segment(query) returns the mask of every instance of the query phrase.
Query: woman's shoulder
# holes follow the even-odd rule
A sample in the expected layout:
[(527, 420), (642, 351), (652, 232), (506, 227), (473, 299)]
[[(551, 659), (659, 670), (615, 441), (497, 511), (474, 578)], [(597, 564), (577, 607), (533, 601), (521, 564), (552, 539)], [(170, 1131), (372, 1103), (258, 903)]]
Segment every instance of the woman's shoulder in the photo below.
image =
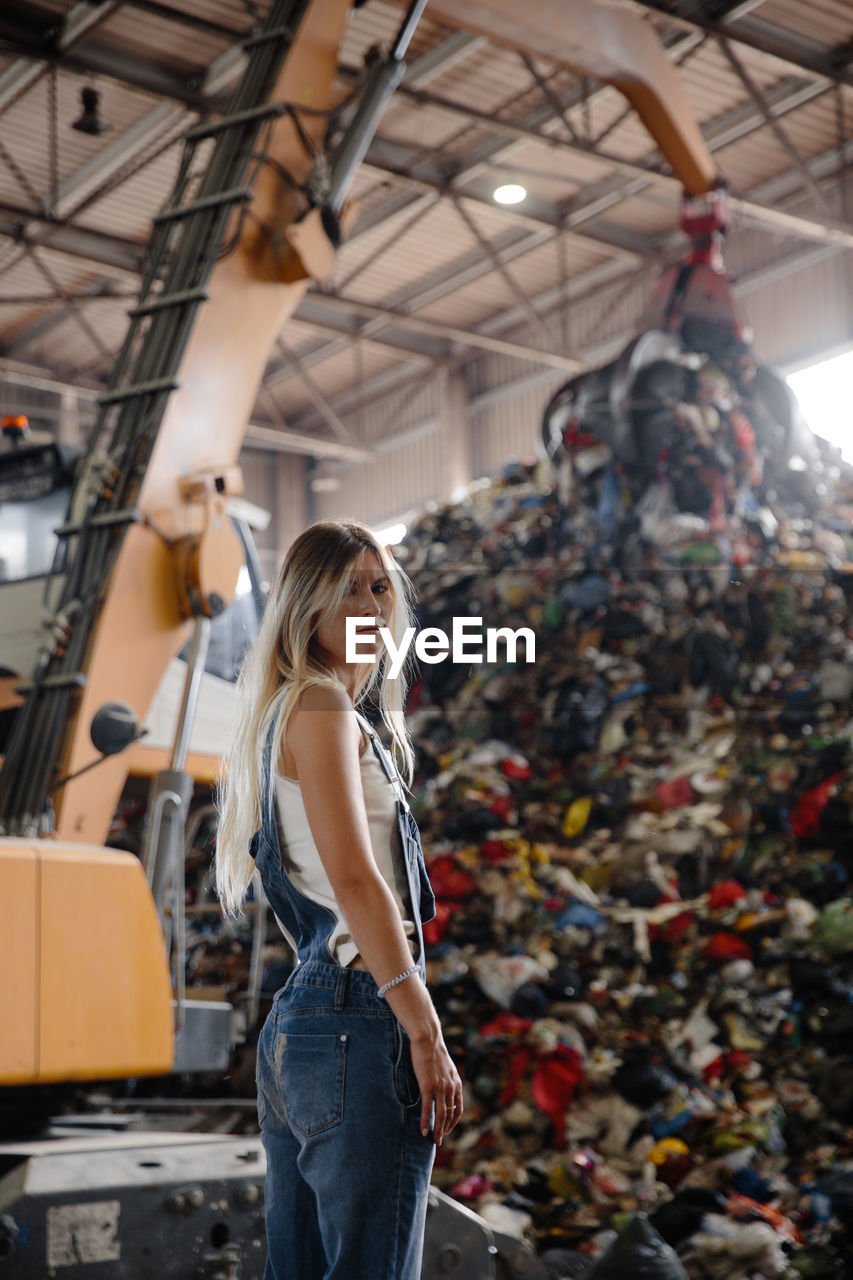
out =
[[(367, 742), (360, 733), (357, 716), (349, 696), (343, 686), (330, 683), (308, 683), (299, 693), (288, 718), (286, 737), (288, 747), (298, 747), (307, 741), (311, 752), (324, 749), (340, 731), (339, 726), (342, 719), (352, 723), (359, 745), (359, 756), (363, 755)], [(287, 758), (288, 752), (286, 747), (282, 754)], [(322, 715), (316, 712), (332, 713)]]
[(353, 705), (344, 687), (340, 684), (312, 682), (304, 686), (295, 700), (291, 717), (302, 711), (328, 711), (352, 713)]

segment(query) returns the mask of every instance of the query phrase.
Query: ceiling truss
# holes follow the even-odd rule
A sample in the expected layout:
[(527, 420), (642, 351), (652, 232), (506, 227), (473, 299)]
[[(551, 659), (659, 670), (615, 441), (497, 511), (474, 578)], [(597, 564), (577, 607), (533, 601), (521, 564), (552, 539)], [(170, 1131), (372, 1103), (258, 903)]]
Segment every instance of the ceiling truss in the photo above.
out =
[[(591, 105), (608, 90), (564, 77), (530, 59), (524, 61), (535, 101), (523, 114), (486, 113), (427, 86), (483, 49), (483, 39), (457, 31), (411, 65), (398, 95), (420, 107), (452, 113), (463, 123), (459, 143), (438, 151), (379, 132), (365, 161), (383, 187), (383, 197), (355, 224), (355, 238), (389, 223), (389, 233), (332, 292), (317, 287), (307, 294), (294, 319), (318, 332), (318, 340), (297, 352), (282, 343), (264, 381), (272, 417), (275, 392), (296, 378), (310, 395), (313, 409), (342, 444), (347, 432), (338, 398), (327, 398), (310, 370), (365, 341), (396, 353), (407, 377), (429, 374), (439, 364), (497, 350), (552, 370), (575, 371), (589, 352), (560, 352), (559, 339), (549, 327), (543, 296), (529, 297), (511, 267), (544, 245), (573, 237), (596, 245), (606, 260), (560, 286), (563, 298), (584, 296), (586, 280), (629, 289), (639, 266), (655, 268), (678, 252), (678, 234), (648, 235), (619, 221), (621, 203), (644, 193), (676, 196), (678, 183), (654, 151), (638, 160), (610, 152), (605, 145), (626, 112), (595, 137), (589, 126)], [(157, 0), (113, 0), (78, 5), (48, 34), (24, 0), (6, 0), (0, 15), (0, 44), (20, 58), (0, 75), (0, 115), (55, 69), (108, 76), (162, 100), (43, 198), (0, 207), (0, 277), (25, 255), (35, 263), (49, 290), (30, 299), (55, 301), (55, 307), (20, 329), (1, 351), (6, 358), (23, 357), (71, 315), (88, 334), (103, 366), (111, 354), (87, 318), (90, 309), (129, 290), (141, 267), (145, 249), (134, 241), (79, 225), (74, 218), (119, 186), (199, 119), (221, 111), (244, 59), (238, 42), (249, 32), (205, 17), (180, 14)], [(667, 20), (661, 34), (673, 60), (685, 63), (713, 40), (744, 88), (745, 99), (704, 124), (703, 132), (711, 152), (721, 151), (761, 129), (771, 131), (790, 161), (790, 169), (740, 195), (734, 203), (742, 222), (820, 245), (806, 252), (826, 254), (853, 249), (853, 228), (839, 216), (823, 187), (853, 160), (848, 138), (817, 156), (803, 156), (781, 120), (822, 96), (853, 84), (853, 50), (845, 44), (828, 50), (761, 17), (762, 0), (644, 0), (635, 7)], [(524, 211), (505, 211), (505, 231), (486, 237), (475, 220), (478, 207), (496, 210), (491, 195), (496, 174), (511, 171), (514, 151), (529, 143), (598, 161), (603, 176), (580, 195), (560, 202), (529, 196)], [(394, 241), (412, 232), (442, 203), (453, 206), (466, 246), (454, 259), (378, 304), (357, 296), (358, 282)], [(207, 72), (188, 78), (167, 65), (109, 45), (100, 29), (120, 9), (136, 10), (185, 25), (229, 44)], [(517, 304), (502, 317), (537, 333), (542, 345), (514, 341), (505, 324), (485, 323), (469, 328), (428, 319), (417, 312), (490, 273), (500, 276)], [(80, 290), (64, 289), (53, 275), (41, 251), (65, 254), (87, 263), (90, 273)], [(744, 50), (764, 52), (785, 63), (789, 74), (761, 90), (744, 64)], [(468, 149), (461, 144), (472, 128), (476, 138)]]

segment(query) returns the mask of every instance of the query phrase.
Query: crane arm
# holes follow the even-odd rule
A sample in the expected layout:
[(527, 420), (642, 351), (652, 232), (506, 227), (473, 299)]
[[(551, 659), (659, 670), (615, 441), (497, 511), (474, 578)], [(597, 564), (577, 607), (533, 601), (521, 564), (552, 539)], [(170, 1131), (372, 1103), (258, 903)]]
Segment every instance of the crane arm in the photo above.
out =
[(695, 196), (712, 191), (717, 184), (717, 172), (675, 68), (667, 58), (652, 29), (635, 13), (587, 0), (493, 0), (430, 0), (430, 14), (453, 26), (487, 37), (490, 41), (515, 50), (561, 62), (579, 74), (612, 84), (630, 103), (689, 194)]

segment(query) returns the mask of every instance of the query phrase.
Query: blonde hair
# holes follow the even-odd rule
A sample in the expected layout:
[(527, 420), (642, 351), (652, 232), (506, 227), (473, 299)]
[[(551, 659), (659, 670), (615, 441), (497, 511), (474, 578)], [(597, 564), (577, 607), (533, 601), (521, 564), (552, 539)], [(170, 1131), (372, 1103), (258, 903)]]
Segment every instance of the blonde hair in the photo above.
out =
[[(299, 535), (289, 549), (267, 603), (258, 636), (247, 653), (237, 683), (237, 705), (229, 753), (221, 763), (217, 802), (220, 816), (215, 861), (216, 892), (227, 915), (239, 915), (256, 866), (248, 851), (250, 839), (261, 824), (262, 805), (263, 751), (273, 725), (271, 784), (288, 720), (303, 690), (310, 685), (344, 688), (313, 639), (318, 626), (343, 605), (366, 552), (374, 551), (391, 583), (390, 606), (382, 609), (395, 644), (399, 648), (407, 627), (414, 626), (412, 584), (391, 553), (367, 527), (351, 519), (315, 522)], [(387, 655), (377, 656), (377, 662), (358, 665), (354, 699), (355, 706), (373, 696), (391, 736), (392, 752), (400, 758), (407, 783), (411, 783), (415, 764), (404, 716), (411, 649), (397, 679), (389, 679)]]

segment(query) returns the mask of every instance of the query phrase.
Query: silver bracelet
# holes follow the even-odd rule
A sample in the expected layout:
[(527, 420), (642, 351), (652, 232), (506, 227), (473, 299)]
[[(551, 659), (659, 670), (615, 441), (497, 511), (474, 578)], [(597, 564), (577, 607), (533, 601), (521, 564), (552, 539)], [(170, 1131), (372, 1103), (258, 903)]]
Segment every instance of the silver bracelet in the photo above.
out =
[(386, 992), (404, 981), (414, 974), (418, 971), (416, 965), (413, 965), (407, 969), (392, 980), (383, 985), (379, 988), (377, 993), (379, 997), (384, 997)]

